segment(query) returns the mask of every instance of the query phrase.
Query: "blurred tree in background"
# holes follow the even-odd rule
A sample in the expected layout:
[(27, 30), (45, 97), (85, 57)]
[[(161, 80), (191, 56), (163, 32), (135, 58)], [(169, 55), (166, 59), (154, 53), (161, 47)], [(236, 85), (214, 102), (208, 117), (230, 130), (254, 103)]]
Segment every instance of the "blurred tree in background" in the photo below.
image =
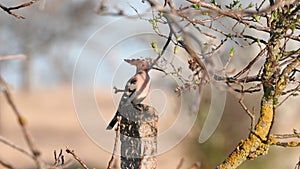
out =
[[(17, 82), (18, 86), (27, 90), (31, 87), (42, 85), (51, 86), (63, 83), (70, 83), (72, 79), (72, 72), (75, 58), (86, 38), (85, 32), (89, 30), (93, 21), (89, 16), (94, 15), (93, 10), (96, 1), (84, 1), (64, 2), (55, 0), (53, 1), (44, 1), (40, 3), (32, 4), (33, 7), (29, 8), (20, 9), (15, 13), (20, 13), (28, 18), (24, 20), (18, 20), (13, 17), (8, 17), (5, 12), (1, 12), (0, 22), (6, 24), (1, 24), (2, 35), (0, 40), (1, 46), (1, 54), (6, 55), (17, 54), (21, 53), (26, 55), (27, 59), (20, 63), (11, 63), (10, 65), (2, 66), (2, 70), (3, 72), (16, 70), (17, 77), (11, 80)], [(17, 1), (11, 1), (5, 4), (15, 6), (16, 6)], [(41, 9), (39, 10), (33, 10), (34, 7)]]

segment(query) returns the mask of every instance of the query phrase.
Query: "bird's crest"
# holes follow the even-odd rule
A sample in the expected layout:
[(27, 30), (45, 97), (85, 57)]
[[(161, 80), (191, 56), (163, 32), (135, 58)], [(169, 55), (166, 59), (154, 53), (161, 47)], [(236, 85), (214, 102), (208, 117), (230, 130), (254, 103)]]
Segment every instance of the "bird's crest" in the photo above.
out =
[(142, 59), (124, 59), (124, 61), (126, 61), (128, 63), (137, 67), (137, 71), (144, 70), (149, 70), (150, 67), (148, 62), (146, 60)]

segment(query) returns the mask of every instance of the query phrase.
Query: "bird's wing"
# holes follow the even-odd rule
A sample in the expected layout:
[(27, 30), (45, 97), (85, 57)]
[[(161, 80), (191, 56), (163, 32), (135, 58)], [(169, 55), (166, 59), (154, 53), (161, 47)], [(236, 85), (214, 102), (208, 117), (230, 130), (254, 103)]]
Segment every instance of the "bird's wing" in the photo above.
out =
[(128, 90), (128, 95), (130, 102), (136, 97), (137, 89), (137, 77), (135, 76), (133, 77), (132, 77), (129, 81), (127, 85), (128, 89), (127, 92)]

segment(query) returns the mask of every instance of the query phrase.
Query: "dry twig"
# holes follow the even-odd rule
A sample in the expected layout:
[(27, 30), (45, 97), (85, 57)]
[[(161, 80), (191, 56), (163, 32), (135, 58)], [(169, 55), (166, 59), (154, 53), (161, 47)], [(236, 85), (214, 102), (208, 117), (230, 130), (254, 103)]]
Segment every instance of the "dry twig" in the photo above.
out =
[(300, 146), (300, 142), (292, 141), (288, 142), (277, 142), (271, 145), (274, 145), (284, 147), (299, 147)]
[(6, 145), (20, 152), (33, 159), (35, 158), (31, 153), (27, 151), (23, 148), (19, 146), (16, 145), (10, 141), (5, 138), (1, 136), (0, 137), (0, 142), (1, 142)]
[(38, 1), (39, 0), (31, 0), (30, 2), (24, 3), (20, 5), (12, 7), (7, 7), (1, 4), (0, 3), (0, 8), (9, 14), (19, 19), (25, 19), (25, 17), (21, 15), (15, 14), (17, 13), (12, 12), (13, 10), (17, 10), (22, 8), (30, 6), (34, 3)]
[(65, 151), (69, 154), (71, 154), (72, 155), (74, 159), (78, 161), (80, 165), (86, 169), (89, 169), (85, 163), (76, 155), (74, 150), (73, 150), (68, 147), (67, 147)]
[(2, 91), (4, 95), (6, 100), (12, 109), (15, 114), (17, 118), (22, 131), (23, 135), (30, 150), (33, 158), (32, 158), (35, 162), (37, 166), (37, 168), (41, 168), (43, 166), (41, 166), (42, 164), (39, 158), (40, 154), (40, 151), (37, 149), (35, 144), (34, 144), (26, 126), (26, 121), (17, 108), (13, 100), (7, 84), (4, 80), (0, 74), (0, 83), (2, 87)]
[(244, 100), (244, 96), (241, 96), (240, 100), (239, 98), (239, 103), (250, 118), (251, 121), (250, 125), (251, 123), (251, 131), (255, 130), (254, 129), (255, 123), (255, 115), (251, 112), (250, 111), (244, 103), (243, 100)]
[(176, 169), (180, 169), (183, 165), (184, 161), (184, 158), (181, 158), (178, 165), (177, 165)]
[(0, 56), (0, 61), (13, 60), (19, 60), (22, 59), (20, 60), (25, 59), (28, 57), (26, 55), (20, 54), (18, 55), (12, 55)]
[(274, 138), (279, 139), (284, 139), (295, 138), (299, 138), (300, 140), (300, 133), (295, 133), (293, 134), (273, 134)]
[(62, 149), (61, 149), (59, 154), (58, 157), (55, 149), (54, 152), (54, 159), (55, 161), (53, 165), (55, 167), (61, 166), (65, 164), (64, 160), (64, 156), (62, 152)]
[(299, 83), (297, 86), (298, 87), (296, 87), (293, 89), (286, 92), (283, 92), (282, 95), (289, 93), (289, 95), (284, 98), (277, 106), (276, 104), (276, 108), (280, 106), (292, 96), (294, 96), (298, 91), (299, 93), (300, 85)]
[(0, 165), (1, 165), (6, 168), (9, 169), (15, 169), (12, 165), (7, 163), (8, 162), (5, 162), (0, 159)]
[(120, 134), (120, 127), (121, 119), (122, 117), (120, 116), (116, 118), (118, 119), (117, 128), (115, 129), (116, 133), (115, 140), (114, 144), (113, 151), (111, 158), (109, 161), (107, 168), (107, 169), (111, 169), (114, 161), (115, 159), (115, 155), (117, 150), (117, 146)]

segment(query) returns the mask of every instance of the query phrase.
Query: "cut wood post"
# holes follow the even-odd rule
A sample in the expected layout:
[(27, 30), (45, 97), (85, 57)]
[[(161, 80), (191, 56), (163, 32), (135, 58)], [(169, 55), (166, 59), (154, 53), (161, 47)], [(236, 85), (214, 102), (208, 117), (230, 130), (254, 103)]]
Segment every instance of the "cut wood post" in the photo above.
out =
[(120, 113), (122, 117), (120, 124), (120, 130), (121, 152), (121, 169), (155, 169), (157, 165), (157, 161), (155, 156), (157, 152), (157, 142), (158, 120), (158, 113), (153, 107), (146, 105), (142, 105), (140, 110), (134, 108), (131, 104), (121, 111)]

